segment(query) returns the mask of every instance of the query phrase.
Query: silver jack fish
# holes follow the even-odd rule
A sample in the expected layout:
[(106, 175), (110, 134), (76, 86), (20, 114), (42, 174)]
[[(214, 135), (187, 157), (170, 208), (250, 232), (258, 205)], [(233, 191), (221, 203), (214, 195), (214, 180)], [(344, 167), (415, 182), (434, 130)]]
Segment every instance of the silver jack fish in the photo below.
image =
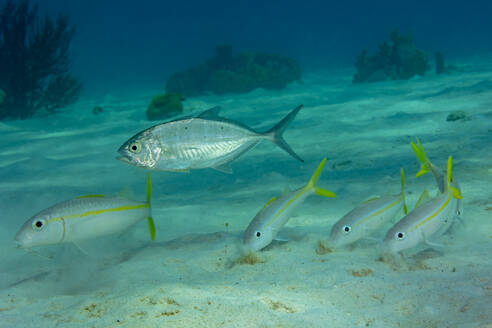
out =
[(151, 238), (155, 240), (155, 226), (152, 218), (150, 201), (151, 195), (151, 182), (149, 173), (147, 180), (147, 197), (145, 202), (131, 200), (123, 196), (109, 197), (102, 195), (93, 195), (83, 196), (59, 203), (40, 212), (26, 221), (15, 236), (15, 240), (21, 247), (28, 248), (35, 246), (72, 242), (76, 245), (80, 241), (120, 232), (146, 218), (148, 222)]
[(403, 208), (405, 214), (407, 214), (407, 208), (405, 202), (404, 179), (404, 173), (401, 168), (401, 194), (394, 196), (389, 195), (381, 197), (370, 198), (346, 214), (332, 227), (330, 235), (330, 244), (337, 247), (353, 243), (360, 239), (373, 233), (385, 223), (394, 218), (400, 211)]
[(452, 169), (452, 157), (450, 156), (448, 161), (445, 190), (434, 198), (423, 205), (418, 206), (390, 229), (387, 233), (384, 242), (386, 249), (392, 253), (396, 253), (406, 249), (413, 248), (421, 243), (425, 243), (431, 246), (436, 246), (431, 241), (447, 231), (453, 222), (457, 205), (457, 201), (462, 198), (458, 189), (451, 185)]
[(258, 251), (270, 244), (272, 240), (277, 239), (277, 235), (280, 229), (285, 225), (295, 209), (310, 195), (314, 194), (326, 197), (337, 197), (333, 192), (317, 187), (316, 184), (327, 159), (324, 158), (314, 173), (309, 181), (305, 186), (294, 191), (287, 191), (279, 197), (270, 199), (263, 208), (253, 219), (245, 231), (243, 237), (243, 247), (245, 251)]
[(302, 104), (293, 110), (270, 130), (260, 133), (242, 124), (219, 116), (220, 107), (215, 107), (204, 112), (195, 117), (182, 118), (154, 126), (135, 135), (123, 144), (118, 151), (121, 156), (116, 158), (131, 165), (149, 169), (171, 171), (178, 171), (185, 172), (191, 169), (213, 168), (228, 173), (232, 172), (229, 163), (239, 157), (266, 138), (277, 145), (299, 161), (304, 162), (291, 148), (282, 137), (283, 132), (294, 119), (302, 106)]

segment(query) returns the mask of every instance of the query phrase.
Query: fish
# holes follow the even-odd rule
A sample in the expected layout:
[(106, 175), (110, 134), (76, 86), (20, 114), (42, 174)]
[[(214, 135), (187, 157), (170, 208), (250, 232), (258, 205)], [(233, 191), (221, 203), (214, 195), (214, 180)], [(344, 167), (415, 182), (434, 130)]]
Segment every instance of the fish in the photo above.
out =
[(394, 218), (400, 211), (403, 207), (404, 214), (407, 214), (407, 208), (405, 200), (405, 192), (404, 188), (405, 180), (403, 168), (400, 170), (401, 176), (401, 191), (399, 195), (392, 196), (392, 195), (371, 198), (365, 201), (347, 213), (338, 221), (334, 225), (331, 229), (329, 243), (334, 247), (339, 247), (353, 243), (364, 237), (366, 237), (375, 232), (385, 223)]
[(244, 154), (265, 139), (274, 143), (297, 160), (303, 162), (302, 158), (298, 156), (286, 142), (282, 136), (285, 130), (294, 119), (302, 107), (300, 104), (272, 128), (262, 134), (241, 123), (228, 119), (219, 116), (220, 107), (211, 108), (194, 117), (187, 117), (156, 125), (138, 133), (125, 142), (119, 149), (117, 159), (131, 165), (153, 170), (184, 172), (194, 169), (212, 168), (227, 173), (232, 173), (230, 163)]
[(73, 199), (61, 202), (39, 212), (26, 221), (15, 235), (15, 241), (23, 248), (73, 242), (78, 248), (78, 242), (124, 231), (131, 226), (142, 220), (147, 219), (151, 239), (155, 241), (155, 224), (152, 218), (150, 201), (152, 189), (150, 174), (147, 175), (146, 200), (142, 201), (132, 200), (122, 195), (111, 197), (96, 194), (77, 197)]
[(243, 251), (258, 251), (269, 245), (275, 239), (279, 239), (277, 236), (279, 231), (286, 223), (296, 208), (309, 196), (314, 194), (326, 197), (336, 197), (336, 194), (328, 190), (320, 188), (316, 185), (326, 161), (325, 157), (319, 165), (306, 185), (293, 191), (286, 190), (281, 196), (270, 199), (260, 211), (255, 216), (248, 226), (243, 235)]
[[(443, 170), (440, 169), (431, 162), (428, 157), (419, 139), (417, 138), (417, 144), (411, 141), (411, 146), (417, 158), (421, 165), (421, 170), (416, 174), (416, 178), (424, 175), (430, 171), (434, 177), (437, 186), (440, 193), (442, 193), (445, 191), (446, 181), (446, 175)], [(460, 221), (463, 215), (463, 203), (461, 199), (458, 198), (455, 211), (455, 218)], [(452, 175), (451, 180), (452, 185), (461, 193), (461, 189), (459, 184), (455, 177)]]
[(384, 241), (384, 249), (392, 253), (398, 253), (404, 250), (412, 248), (422, 243), (432, 246), (437, 246), (432, 241), (447, 231), (453, 222), (458, 199), (463, 199), (459, 190), (451, 184), (452, 174), (452, 157), (449, 155), (446, 176), (446, 186), (443, 193), (438, 193), (438, 195), (429, 201), (417, 207), (398, 222), (387, 232)]

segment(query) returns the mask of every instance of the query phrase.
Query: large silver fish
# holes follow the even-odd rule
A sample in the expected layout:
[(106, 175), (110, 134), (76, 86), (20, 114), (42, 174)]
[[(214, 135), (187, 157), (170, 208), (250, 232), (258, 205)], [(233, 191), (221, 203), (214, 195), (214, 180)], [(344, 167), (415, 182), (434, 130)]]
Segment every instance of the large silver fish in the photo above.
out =
[(293, 110), (271, 129), (263, 133), (259, 133), (243, 124), (219, 116), (220, 107), (215, 107), (204, 112), (195, 117), (182, 118), (151, 127), (135, 135), (123, 144), (118, 151), (121, 155), (118, 159), (135, 166), (156, 170), (175, 171), (187, 171), (191, 169), (213, 168), (228, 173), (232, 172), (229, 163), (239, 157), (265, 139), (270, 140), (299, 161), (304, 162), (283, 139), (282, 135), (302, 107), (302, 104)]

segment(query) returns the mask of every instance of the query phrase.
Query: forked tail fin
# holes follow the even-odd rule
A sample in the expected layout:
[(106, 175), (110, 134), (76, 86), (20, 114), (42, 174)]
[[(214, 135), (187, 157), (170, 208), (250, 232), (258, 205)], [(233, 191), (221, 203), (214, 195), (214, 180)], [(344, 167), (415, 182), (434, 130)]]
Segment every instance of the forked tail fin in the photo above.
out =
[(316, 186), (317, 181), (318, 181), (322, 171), (326, 162), (326, 158), (324, 158), (319, 165), (306, 185), (305, 188), (309, 189), (313, 189), (315, 194), (318, 195), (326, 197), (336, 197), (336, 194), (330, 191)]
[(295, 118), (299, 111), (303, 105), (300, 105), (294, 109), (279, 122), (272, 128), (263, 134), (267, 138), (289, 154), (296, 159), (304, 163), (304, 160), (294, 152), (284, 139), (282, 135), (288, 126)]
[(406, 215), (408, 212), (406, 202), (405, 194), (405, 190), (404, 185), (405, 187), (405, 182), (404, 171), (402, 167), (401, 169), (401, 195), (403, 204), (404, 214)]
[(452, 171), (452, 158), (450, 155), (448, 159), (447, 170), (447, 176), (446, 185), (447, 189), (449, 189), (453, 197), (458, 199), (462, 199), (462, 196), (460, 192), (456, 187), (452, 186), (451, 187)]
[(427, 156), (423, 147), (418, 138), (417, 139), (417, 145), (411, 141), (411, 146), (417, 158), (421, 164), (421, 170), (415, 175), (418, 177), (430, 171), (433, 175), (441, 193), (445, 192), (446, 182), (445, 176), (441, 170), (432, 164)]
[[(152, 191), (152, 186), (150, 174), (149, 172), (147, 176), (146, 195), (146, 200), (149, 205), (150, 210), (151, 208), (150, 204)], [(155, 237), (156, 231), (155, 224), (151, 216), (150, 215), (147, 219), (150, 234), (151, 240), (155, 241)]]

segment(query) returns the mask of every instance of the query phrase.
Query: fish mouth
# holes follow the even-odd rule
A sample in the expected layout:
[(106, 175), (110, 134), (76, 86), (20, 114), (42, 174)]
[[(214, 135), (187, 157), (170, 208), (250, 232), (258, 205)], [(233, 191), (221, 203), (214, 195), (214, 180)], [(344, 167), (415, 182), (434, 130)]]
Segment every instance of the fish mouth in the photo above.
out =
[(130, 159), (126, 156), (116, 156), (118, 157), (114, 157), (118, 160), (119, 160), (128, 164), (132, 164), (131, 163)]

